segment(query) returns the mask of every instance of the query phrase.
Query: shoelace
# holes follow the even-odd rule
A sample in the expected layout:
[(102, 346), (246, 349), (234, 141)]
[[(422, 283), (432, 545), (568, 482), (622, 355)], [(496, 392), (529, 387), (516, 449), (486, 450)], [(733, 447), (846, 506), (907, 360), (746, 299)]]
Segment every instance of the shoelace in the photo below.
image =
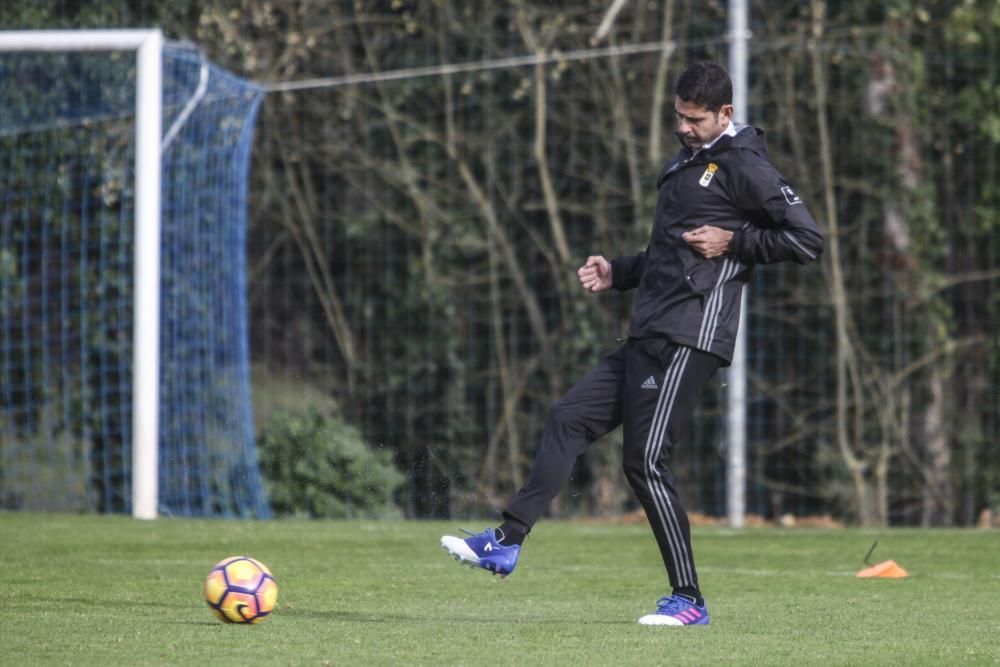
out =
[(461, 528), (461, 532), (474, 537), (483, 534), (483, 533), (488, 531), (490, 529), (487, 529), (478, 533), (475, 533), (471, 531)]
[[(485, 535), (492, 538), (500, 548), (508, 548), (507, 545), (502, 544), (501, 541), (503, 539), (502, 532), (499, 539), (493, 529), (487, 528), (478, 533), (474, 533), (463, 528), (461, 531), (466, 534), (473, 537), (477, 537)], [(498, 528), (496, 532), (499, 532)]]
[(666, 615), (673, 615), (682, 611), (688, 607), (695, 606), (685, 600), (678, 599), (674, 596), (664, 596), (659, 599), (657, 603), (657, 614)]

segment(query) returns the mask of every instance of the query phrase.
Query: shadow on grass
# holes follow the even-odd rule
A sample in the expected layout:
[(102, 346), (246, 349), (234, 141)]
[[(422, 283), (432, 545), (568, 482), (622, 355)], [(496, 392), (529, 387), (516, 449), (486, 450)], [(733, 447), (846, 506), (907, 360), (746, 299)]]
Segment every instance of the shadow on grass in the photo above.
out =
[[(108, 608), (113, 609), (124, 609), (147, 610), (151, 607), (149, 601), (139, 600), (111, 600), (96, 596), (91, 598), (64, 596), (41, 595), (34, 596), (19, 603), (22, 608), (43, 608), (47, 609), (81, 607), (92, 609)], [(170, 603), (157, 600), (155, 604), (156, 609), (191, 609), (191, 604), (178, 602)]]
[(170, 619), (159, 621), (159, 624), (164, 625), (179, 625), (205, 627), (210, 626), (227, 627), (231, 626), (240, 627), (250, 624), (240, 624), (226, 623), (213, 619), (209, 618), (209, 620), (201, 621)]
[[(312, 610), (296, 608), (290, 609), (285, 608), (275, 612), (285, 616), (351, 623), (396, 623), (401, 622), (438, 624), (442, 622), (453, 623), (492, 625), (549, 624), (558, 625), (568, 623), (580, 624), (579, 618), (562, 618), (527, 616), (520, 618), (498, 618), (482, 615), (430, 614), (371, 613), (343, 610)], [(582, 623), (587, 625), (600, 626), (634, 625), (633, 618)]]

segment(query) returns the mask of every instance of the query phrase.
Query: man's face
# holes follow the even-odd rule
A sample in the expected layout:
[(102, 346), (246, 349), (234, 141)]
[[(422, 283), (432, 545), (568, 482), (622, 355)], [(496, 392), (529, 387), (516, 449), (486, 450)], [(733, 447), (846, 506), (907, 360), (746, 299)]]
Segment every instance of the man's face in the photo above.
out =
[(732, 117), (733, 109), (732, 105), (724, 105), (715, 113), (693, 103), (685, 101), (675, 96), (675, 110), (677, 125), (677, 130), (686, 145), (695, 151), (720, 136), (728, 127)]

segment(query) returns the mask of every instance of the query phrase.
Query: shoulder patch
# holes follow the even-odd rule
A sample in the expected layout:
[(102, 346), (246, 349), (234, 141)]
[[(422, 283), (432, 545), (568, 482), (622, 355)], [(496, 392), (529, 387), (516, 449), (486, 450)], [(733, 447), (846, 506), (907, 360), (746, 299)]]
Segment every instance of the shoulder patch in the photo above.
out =
[(790, 186), (781, 187), (781, 191), (788, 205), (802, 204), (801, 198), (796, 194), (794, 192)]

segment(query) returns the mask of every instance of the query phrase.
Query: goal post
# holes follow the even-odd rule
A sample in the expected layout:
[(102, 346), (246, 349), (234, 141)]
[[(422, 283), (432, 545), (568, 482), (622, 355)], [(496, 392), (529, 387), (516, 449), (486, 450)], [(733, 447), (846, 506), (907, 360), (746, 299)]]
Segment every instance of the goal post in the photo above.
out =
[(269, 517), (270, 512), (257, 457), (250, 386), (246, 246), (248, 183), (254, 128), (265, 90), (210, 63), (196, 46), (166, 41), (159, 30), (0, 31), (0, 377), (0, 509), (126, 513), (142, 519), (171, 516)]
[(162, 92), (162, 57), (163, 37), (158, 29), (143, 35), (137, 47), (136, 147), (135, 165), (136, 185), (135, 246), (134, 344), (133, 361), (133, 424), (132, 513), (135, 518), (156, 519), (158, 498), (158, 425), (159, 351), (160, 227)]
[(137, 74), (135, 137), (135, 269), (134, 306), (132, 450), (132, 515), (143, 520), (157, 517), (158, 480), (159, 301), (160, 261), (160, 193), (161, 174), (160, 143), (162, 120), (162, 63), (163, 35), (159, 29), (146, 30), (40, 31), (0, 31), (0, 52), (27, 51), (46, 52), (103, 51), (132, 51), (136, 52)]

